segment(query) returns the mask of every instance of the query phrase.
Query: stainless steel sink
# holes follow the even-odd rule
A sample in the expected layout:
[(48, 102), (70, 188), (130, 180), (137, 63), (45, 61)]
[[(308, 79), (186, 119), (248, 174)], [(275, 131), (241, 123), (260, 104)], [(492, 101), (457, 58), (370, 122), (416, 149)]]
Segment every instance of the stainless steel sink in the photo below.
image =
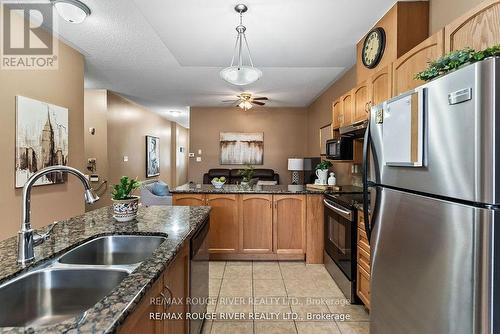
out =
[(91, 307), (117, 287), (128, 274), (127, 271), (102, 269), (45, 269), (26, 274), (0, 287), (0, 327), (10, 327), (39, 326), (57, 323), (82, 313)]
[(166, 239), (165, 237), (155, 236), (148, 236), (114, 235), (96, 238), (85, 243), (68, 252), (59, 259), (60, 263), (68, 264), (91, 265), (127, 265), (139, 263), (150, 257), (152, 254)]

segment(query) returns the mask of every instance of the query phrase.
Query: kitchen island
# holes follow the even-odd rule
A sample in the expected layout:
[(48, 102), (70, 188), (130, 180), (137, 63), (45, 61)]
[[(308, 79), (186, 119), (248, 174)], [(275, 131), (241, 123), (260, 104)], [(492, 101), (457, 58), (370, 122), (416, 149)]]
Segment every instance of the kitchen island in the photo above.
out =
[(304, 260), (308, 263), (323, 263), (324, 234), (323, 197), (324, 191), (310, 190), (300, 185), (250, 186), (232, 185), (224, 185), (222, 189), (217, 189), (211, 185), (186, 184), (172, 190), (174, 205), (189, 206), (195, 206), (204, 205), (212, 207), (211, 218), (211, 229), (209, 235), (209, 246), (210, 258), (216, 260)]
[[(83, 215), (60, 222), (55, 226), (49, 240), (35, 248), (36, 261), (25, 267), (17, 264), (17, 239), (13, 237), (0, 242), (0, 294), (4, 293), (1, 289), (22, 276), (42, 269), (68, 251), (91, 240), (102, 236), (133, 235), (167, 237), (154, 252), (131, 271), (127, 273), (117, 286), (112, 289), (92, 306), (82, 313), (50, 324), (36, 325), (38, 319), (27, 319), (25, 327), (0, 327), (0, 332), (19, 333), (29, 332), (46, 333), (76, 332), (81, 333), (145, 333), (149, 332), (162, 333), (177, 333), (183, 331), (186, 325), (185, 321), (154, 321), (149, 318), (149, 313), (165, 311), (165, 306), (161, 300), (156, 304), (150, 301), (159, 297), (166, 289), (175, 297), (187, 297), (189, 286), (188, 276), (189, 270), (189, 241), (195, 233), (209, 218), (210, 207), (140, 207), (136, 220), (126, 223), (117, 223), (112, 216), (112, 209), (108, 207), (89, 212)], [(9, 308), (9, 317), (31, 317), (35, 316), (24, 310), (16, 310), (15, 305)], [(181, 312), (186, 310), (184, 305), (176, 305), (168, 312)], [(38, 299), (34, 292), (28, 303), (35, 304)], [(70, 297), (66, 302), (66, 311), (71, 308), (73, 301)], [(44, 305), (41, 309), (48, 313), (50, 305)], [(97, 270), (109, 269), (108, 265), (103, 267)], [(64, 267), (52, 270), (63, 271)]]

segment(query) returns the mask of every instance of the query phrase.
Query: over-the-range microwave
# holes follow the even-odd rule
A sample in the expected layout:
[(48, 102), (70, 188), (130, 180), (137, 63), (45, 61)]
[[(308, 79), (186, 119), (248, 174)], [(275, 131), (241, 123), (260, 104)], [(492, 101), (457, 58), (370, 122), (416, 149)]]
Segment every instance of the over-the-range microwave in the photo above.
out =
[(353, 139), (348, 137), (341, 137), (336, 139), (331, 139), (326, 142), (326, 158), (333, 160), (353, 160)]

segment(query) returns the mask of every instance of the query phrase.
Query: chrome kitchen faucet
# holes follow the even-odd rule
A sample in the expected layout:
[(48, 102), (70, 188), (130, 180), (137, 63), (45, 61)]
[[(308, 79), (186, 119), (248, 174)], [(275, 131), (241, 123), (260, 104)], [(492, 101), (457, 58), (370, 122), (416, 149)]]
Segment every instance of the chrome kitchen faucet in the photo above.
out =
[(30, 213), (31, 189), (36, 181), (47, 174), (61, 172), (75, 175), (83, 183), (85, 190), (85, 201), (89, 204), (96, 202), (99, 198), (92, 188), (89, 182), (83, 173), (76, 169), (68, 166), (57, 165), (44, 168), (31, 176), (25, 184), (23, 188), (22, 197), (23, 206), (22, 211), (22, 217), (21, 228), (18, 234), (18, 263), (25, 265), (35, 259), (34, 254), (34, 247), (40, 245), (49, 238), (55, 224), (52, 225), (47, 232), (43, 234), (39, 234), (33, 230), (30, 221)]

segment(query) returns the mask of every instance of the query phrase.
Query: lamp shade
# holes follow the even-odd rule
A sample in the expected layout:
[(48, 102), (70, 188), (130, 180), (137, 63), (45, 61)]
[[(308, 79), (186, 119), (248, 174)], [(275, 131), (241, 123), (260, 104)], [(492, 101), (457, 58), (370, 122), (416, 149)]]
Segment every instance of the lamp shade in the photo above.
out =
[(288, 161), (288, 170), (291, 171), (300, 171), (304, 170), (304, 159), (300, 158), (289, 158)]

